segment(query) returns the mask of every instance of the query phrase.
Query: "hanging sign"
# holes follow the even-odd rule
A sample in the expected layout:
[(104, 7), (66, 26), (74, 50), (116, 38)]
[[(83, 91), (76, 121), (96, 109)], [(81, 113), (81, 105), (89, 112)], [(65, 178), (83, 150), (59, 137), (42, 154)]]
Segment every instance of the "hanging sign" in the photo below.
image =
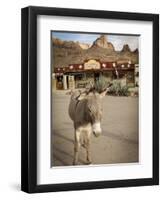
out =
[(92, 59), (84, 63), (84, 69), (88, 70), (95, 69), (100, 69), (101, 64), (99, 64), (101, 63), (95, 60)]

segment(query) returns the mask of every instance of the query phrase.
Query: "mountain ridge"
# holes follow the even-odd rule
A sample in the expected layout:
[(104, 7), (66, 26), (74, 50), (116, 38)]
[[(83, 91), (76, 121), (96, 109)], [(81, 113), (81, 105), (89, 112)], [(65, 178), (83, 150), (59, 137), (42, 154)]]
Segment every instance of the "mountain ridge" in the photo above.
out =
[(106, 35), (102, 35), (94, 41), (90, 47), (88, 44), (84, 46), (84, 43), (77, 42), (71, 41), (64, 41), (60, 39), (56, 38), (52, 38), (52, 42), (53, 46), (52, 51), (52, 62), (53, 68), (58, 67), (66, 67), (70, 64), (77, 64), (82, 63), (86, 60), (91, 59), (97, 59), (101, 61), (102, 62), (113, 62), (117, 61), (126, 62), (131, 61), (131, 63), (139, 64), (138, 63), (139, 55), (139, 51), (140, 50), (136, 49), (132, 52), (128, 44), (124, 44), (122, 50), (120, 51), (116, 51), (113, 44), (107, 41)]

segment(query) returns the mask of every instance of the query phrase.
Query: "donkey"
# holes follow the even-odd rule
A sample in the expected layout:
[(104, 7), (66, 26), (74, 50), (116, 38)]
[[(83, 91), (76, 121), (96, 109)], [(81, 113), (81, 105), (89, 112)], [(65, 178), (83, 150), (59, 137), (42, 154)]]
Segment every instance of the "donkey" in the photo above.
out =
[(108, 92), (108, 88), (106, 88), (103, 92), (99, 93), (94, 89), (91, 88), (88, 92), (88, 90), (83, 92), (79, 91), (72, 92), (69, 107), (69, 115), (74, 124), (75, 133), (74, 137), (75, 141), (74, 146), (74, 154), (73, 165), (77, 165), (78, 164), (78, 160), (79, 150), (81, 146), (85, 147), (86, 151), (86, 164), (90, 164), (92, 163), (91, 159), (90, 150), (90, 138), (92, 133), (97, 137), (101, 135), (102, 133), (101, 127), (102, 111), (102, 99), (106, 94)]

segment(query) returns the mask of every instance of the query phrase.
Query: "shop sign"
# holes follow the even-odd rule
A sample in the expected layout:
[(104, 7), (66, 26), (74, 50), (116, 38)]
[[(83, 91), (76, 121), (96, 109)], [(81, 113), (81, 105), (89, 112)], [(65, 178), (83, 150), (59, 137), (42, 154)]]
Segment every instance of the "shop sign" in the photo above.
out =
[(101, 63), (95, 60), (92, 59), (84, 63), (84, 69), (88, 70), (95, 69), (100, 69), (101, 64), (99, 64)]

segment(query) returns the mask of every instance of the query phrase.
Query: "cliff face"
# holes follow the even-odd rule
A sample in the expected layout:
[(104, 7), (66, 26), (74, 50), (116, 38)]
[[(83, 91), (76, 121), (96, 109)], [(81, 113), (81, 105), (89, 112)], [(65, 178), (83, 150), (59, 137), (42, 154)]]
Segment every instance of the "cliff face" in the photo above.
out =
[(86, 49), (90, 48), (91, 45), (90, 44), (77, 42), (77, 43), (82, 49)]
[(133, 53), (138, 54), (139, 52), (137, 47), (133, 52)]
[(110, 44), (107, 40), (107, 36), (103, 35), (100, 36), (100, 37), (96, 39), (93, 43), (92, 48), (94, 47), (98, 47), (108, 49), (110, 51), (114, 51), (114, 47), (111, 42)]
[(72, 49), (81, 50), (82, 49), (79, 44), (72, 41), (63, 41), (57, 38), (54, 38), (53, 41), (53, 45), (55, 48), (59, 48)]
[(103, 48), (108, 48), (108, 46), (107, 39), (105, 35), (102, 35), (94, 41), (92, 46), (95, 46)]
[(123, 53), (127, 52), (131, 53), (131, 50), (128, 44), (125, 44), (122, 49), (121, 52), (125, 52)]
[(52, 62), (53, 68), (58, 67), (66, 67), (70, 64), (77, 64), (82, 63), (86, 60), (91, 59), (98, 59), (104, 62), (109, 62), (122, 61), (126, 62), (130, 60), (133, 63), (138, 63), (139, 55), (138, 49), (136, 49), (132, 52), (128, 44), (124, 45), (121, 51), (115, 51), (113, 44), (107, 41), (107, 37), (104, 35), (102, 35), (93, 42), (91, 46), (89, 45), (77, 42), (69, 41), (63, 41), (59, 39), (55, 38), (53, 38), (52, 42), (53, 46), (52, 51)]

